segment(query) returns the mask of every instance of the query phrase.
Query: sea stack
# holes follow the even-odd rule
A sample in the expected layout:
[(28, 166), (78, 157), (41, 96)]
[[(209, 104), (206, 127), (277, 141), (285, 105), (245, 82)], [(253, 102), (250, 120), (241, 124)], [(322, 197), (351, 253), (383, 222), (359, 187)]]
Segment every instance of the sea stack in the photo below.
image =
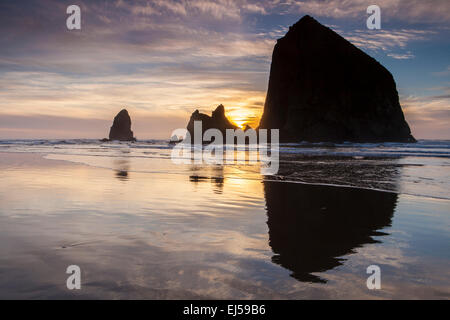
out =
[(280, 129), (280, 140), (286, 142), (310, 141), (315, 142), (323, 141), (340, 142), (344, 141), (363, 142), (415, 142), (401, 108), (395, 82), (391, 73), (373, 58), (327, 27), (307, 15), (302, 18), (290, 28), (286, 35), (277, 41), (273, 53), (268, 88), (263, 115), (260, 122), (260, 129)]
[(205, 114), (201, 113), (197, 110), (193, 111), (188, 124), (187, 129), (190, 134), (192, 140), (194, 136), (194, 121), (202, 121), (202, 137), (206, 130), (213, 128), (220, 130), (224, 137), (226, 133), (226, 129), (238, 129), (238, 127), (229, 121), (225, 114), (224, 106), (221, 103), (212, 113), (212, 117)]
[(136, 141), (136, 139), (133, 135), (133, 131), (131, 129), (131, 119), (126, 109), (123, 109), (115, 116), (112, 127), (110, 129), (109, 140), (130, 141)]

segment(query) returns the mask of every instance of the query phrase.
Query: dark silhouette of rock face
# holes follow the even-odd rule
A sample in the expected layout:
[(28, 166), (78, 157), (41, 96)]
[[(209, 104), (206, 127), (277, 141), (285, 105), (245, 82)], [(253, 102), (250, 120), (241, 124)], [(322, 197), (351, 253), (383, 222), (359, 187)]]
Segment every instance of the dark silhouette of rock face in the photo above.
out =
[(291, 276), (301, 281), (310, 282), (327, 282), (314, 273), (327, 271), (341, 265), (345, 260), (344, 256), (355, 252), (355, 249), (366, 244), (379, 242), (372, 237), (386, 235), (379, 230), (391, 225), (397, 199), (397, 194), (393, 193), (362, 189), (268, 181), (264, 181), (264, 188), (268, 218), (269, 238), (269, 243), (274, 253), (272, 261), (291, 271)]
[(221, 103), (212, 113), (212, 117), (205, 114), (201, 113), (197, 110), (191, 115), (189, 122), (187, 126), (187, 129), (190, 134), (192, 141), (194, 137), (194, 121), (202, 121), (202, 137), (204, 132), (205, 131), (212, 128), (219, 129), (222, 133), (225, 139), (226, 129), (237, 129), (238, 127), (231, 123), (225, 115), (225, 110), (223, 105)]
[(131, 131), (131, 119), (126, 109), (123, 109), (115, 116), (112, 127), (110, 129), (109, 140), (132, 141), (137, 140), (133, 136), (133, 131)]
[(400, 105), (395, 82), (390, 72), (374, 59), (328, 28), (322, 25), (310, 16), (305, 16), (291, 27), (285, 36), (277, 41), (273, 52), (268, 91), (262, 117), (259, 128), (271, 129), (275, 128), (280, 129), (280, 140), (285, 141), (353, 141), (370, 142), (385, 141), (414, 142)]

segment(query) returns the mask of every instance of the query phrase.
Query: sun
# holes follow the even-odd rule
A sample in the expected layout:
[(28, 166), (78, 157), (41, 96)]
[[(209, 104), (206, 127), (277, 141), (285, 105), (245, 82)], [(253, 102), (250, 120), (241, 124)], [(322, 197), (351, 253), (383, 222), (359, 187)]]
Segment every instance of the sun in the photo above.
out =
[(237, 126), (242, 129), (243, 129), (245, 125), (248, 121), (245, 119), (232, 119), (232, 122)]
[(227, 115), (230, 120), (237, 126), (242, 129), (244, 129), (246, 125), (250, 125), (253, 129), (254, 128), (258, 125), (260, 115), (259, 114), (255, 114), (252, 110), (244, 109), (236, 109), (234, 110), (230, 110)]

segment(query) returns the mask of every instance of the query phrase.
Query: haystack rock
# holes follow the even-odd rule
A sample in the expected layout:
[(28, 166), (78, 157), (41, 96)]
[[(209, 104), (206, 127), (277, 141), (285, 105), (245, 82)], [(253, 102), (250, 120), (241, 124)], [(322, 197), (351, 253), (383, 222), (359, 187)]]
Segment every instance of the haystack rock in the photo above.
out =
[(415, 142), (401, 109), (395, 82), (391, 73), (374, 59), (331, 30), (309, 16), (305, 16), (290, 28), (286, 35), (277, 41), (273, 52), (269, 83), (264, 109), (259, 128), (267, 129), (280, 128), (280, 141), (347, 141), (370, 142), (395, 141), (400, 142)]
[(131, 119), (126, 109), (123, 109), (115, 116), (112, 127), (110, 129), (109, 140), (130, 141), (136, 141), (133, 135), (133, 131), (131, 131)]
[(194, 121), (202, 121), (202, 137), (206, 130), (213, 128), (220, 130), (222, 133), (225, 139), (226, 129), (238, 129), (238, 127), (231, 123), (225, 115), (225, 111), (224, 107), (221, 103), (212, 113), (212, 117), (205, 114), (201, 113), (197, 110), (191, 115), (187, 128), (187, 129), (190, 134), (192, 140), (194, 136)]

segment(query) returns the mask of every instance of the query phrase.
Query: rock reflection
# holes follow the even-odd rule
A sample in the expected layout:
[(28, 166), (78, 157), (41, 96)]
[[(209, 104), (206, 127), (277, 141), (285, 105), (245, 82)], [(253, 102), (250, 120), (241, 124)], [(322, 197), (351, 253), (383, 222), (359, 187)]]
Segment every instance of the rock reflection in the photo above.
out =
[(129, 159), (120, 159), (114, 161), (115, 174), (116, 178), (122, 181), (127, 181), (129, 178)]
[(200, 182), (205, 182), (210, 181), (213, 186), (213, 191), (218, 194), (220, 194), (223, 192), (224, 182), (225, 181), (224, 176), (224, 170), (223, 166), (215, 166), (207, 167), (193, 166), (190, 170), (194, 173), (189, 176), (189, 181), (196, 184)]
[(300, 281), (325, 283), (327, 281), (312, 273), (322, 272), (332, 269), (342, 264), (346, 260), (343, 256), (354, 252), (355, 248), (361, 247), (365, 244), (379, 242), (372, 237), (386, 234), (376, 230), (390, 226), (397, 200), (397, 194), (377, 191), (342, 187), (325, 186), (269, 181), (264, 181), (264, 188), (269, 231), (269, 243), (275, 255), (271, 258), (273, 262), (282, 266), (292, 272), (291, 276)]

